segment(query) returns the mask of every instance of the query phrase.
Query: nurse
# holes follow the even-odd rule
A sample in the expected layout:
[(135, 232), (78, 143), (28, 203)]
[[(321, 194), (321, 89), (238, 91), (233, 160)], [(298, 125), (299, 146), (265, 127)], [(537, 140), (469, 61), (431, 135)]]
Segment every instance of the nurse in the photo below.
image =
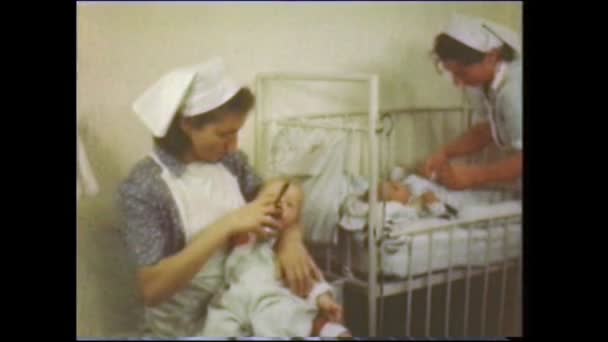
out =
[[(154, 137), (154, 150), (134, 166), (126, 180), (119, 186), (118, 201), (125, 220), (124, 229), (125, 240), (137, 266), (137, 280), (144, 303), (144, 336), (173, 338), (178, 337), (199, 336), (204, 323), (207, 304), (213, 295), (224, 288), (223, 264), (228, 240), (233, 235), (248, 232), (265, 232), (264, 227), (279, 228), (279, 224), (272, 216), (277, 214), (273, 198), (262, 196), (254, 200), (262, 182), (248, 163), (244, 154), (237, 150), (237, 135), (254, 103), (254, 97), (250, 90), (234, 82), (226, 72), (223, 61), (217, 57), (204, 63), (177, 69), (167, 74), (150, 87), (134, 102), (133, 110)], [(298, 293), (306, 293), (318, 274), (318, 270), (304, 247), (300, 227), (282, 231), (277, 249), (278, 260), (288, 286)]]
[[(435, 39), (433, 52), (437, 59), (437, 65), (452, 78), (454, 85), (465, 89), (474, 111), (484, 116), (485, 120), (477, 124), (459, 138), (443, 147), (427, 159), (423, 166), (423, 174), (452, 189), (458, 190), (483, 187), (491, 184), (521, 182), (522, 168), (522, 117), (523, 113), (522, 94), (522, 57), (519, 36), (511, 30), (484, 19), (454, 15), (448, 25)], [(494, 143), (506, 152), (507, 157), (495, 163), (469, 166), (450, 163), (450, 159), (473, 154)]]

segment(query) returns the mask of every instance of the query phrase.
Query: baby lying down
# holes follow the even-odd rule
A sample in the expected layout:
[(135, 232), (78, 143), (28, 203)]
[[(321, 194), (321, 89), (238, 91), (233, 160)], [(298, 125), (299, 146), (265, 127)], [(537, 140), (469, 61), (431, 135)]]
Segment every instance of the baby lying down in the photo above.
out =
[[(232, 250), (225, 263), (225, 275), (228, 286), (224, 291), (216, 296), (209, 306), (203, 336), (235, 337), (240, 336), (275, 337), (305, 337), (309, 336), (332, 337), (352, 337), (342, 323), (342, 307), (333, 300), (330, 286), (322, 280), (316, 284), (306, 298), (301, 298), (294, 294), (283, 284), (273, 248), (276, 237), (265, 240), (260, 236), (246, 235), (234, 236), (232, 243)], [(286, 228), (299, 223), (303, 201), (303, 191), (297, 183), (290, 183), (280, 202), (282, 213), (280, 219)], [(278, 195), (286, 180), (273, 180), (264, 186), (260, 194), (268, 192)]]
[[(383, 181), (378, 185), (377, 196), (378, 202), (384, 204), (384, 214), (385, 220), (389, 228), (392, 224), (410, 220), (415, 220), (422, 217), (434, 217), (449, 218), (456, 215), (456, 210), (439, 199), (437, 195), (432, 182), (415, 175), (412, 175), (404, 179)], [(350, 194), (343, 203), (340, 223), (341, 227), (347, 230), (361, 230), (366, 225), (369, 209), (368, 200), (369, 194), (366, 192), (362, 194)]]

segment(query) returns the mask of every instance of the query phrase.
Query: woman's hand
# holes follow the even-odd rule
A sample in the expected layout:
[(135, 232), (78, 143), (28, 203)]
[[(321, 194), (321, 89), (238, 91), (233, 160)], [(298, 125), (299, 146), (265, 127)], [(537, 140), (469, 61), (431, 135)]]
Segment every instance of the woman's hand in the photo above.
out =
[(449, 159), (446, 153), (442, 150), (429, 157), (427, 160), (422, 166), (422, 168), (420, 171), (425, 178), (432, 179), (439, 175), (439, 171), (446, 165), (448, 164)]
[(318, 307), (321, 312), (329, 321), (337, 323), (343, 323), (343, 310), (342, 306), (335, 301), (332, 296), (326, 293), (318, 297)]
[(265, 236), (270, 235), (262, 228), (266, 227), (277, 230), (281, 229), (280, 222), (272, 216), (280, 214), (280, 209), (274, 206), (274, 195), (270, 194), (261, 194), (257, 199), (246, 205), (226, 215), (222, 220), (222, 225), (228, 228), (231, 235), (251, 232)]
[(480, 173), (478, 168), (464, 165), (452, 165), (448, 163), (443, 166), (439, 172), (438, 182), (453, 190), (461, 190), (473, 188), (475, 186), (480, 182)]
[(309, 254), (301, 240), (289, 237), (280, 239), (277, 245), (277, 255), (282, 276), (285, 281), (287, 286), (295, 293), (304, 298), (310, 291), (314, 283), (322, 278), (320, 271)]

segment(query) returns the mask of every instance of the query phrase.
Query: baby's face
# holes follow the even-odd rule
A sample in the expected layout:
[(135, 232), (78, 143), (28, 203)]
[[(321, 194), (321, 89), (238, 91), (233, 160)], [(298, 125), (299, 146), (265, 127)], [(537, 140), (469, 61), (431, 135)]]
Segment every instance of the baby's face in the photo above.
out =
[[(291, 184), (284, 194), (279, 203), (282, 213), (280, 219), (282, 227), (289, 227), (298, 222), (302, 203), (303, 195), (301, 188), (297, 185)], [(278, 196), (284, 183), (283, 181), (278, 181), (266, 185), (262, 191), (264, 193), (269, 193), (275, 198)]]
[(407, 204), (411, 198), (411, 194), (408, 188), (402, 184), (398, 182), (386, 181), (381, 184), (379, 191), (380, 191), (379, 199), (382, 201), (394, 201), (399, 202), (403, 204)]

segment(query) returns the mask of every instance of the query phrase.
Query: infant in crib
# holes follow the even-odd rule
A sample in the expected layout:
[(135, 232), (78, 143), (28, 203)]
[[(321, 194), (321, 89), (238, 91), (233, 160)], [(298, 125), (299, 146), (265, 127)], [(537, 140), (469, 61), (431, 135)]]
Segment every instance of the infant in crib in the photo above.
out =
[[(377, 197), (379, 203), (384, 202), (384, 217), (387, 224), (386, 228), (391, 228), (393, 223), (398, 224), (399, 222), (414, 221), (424, 216), (430, 216), (444, 218), (450, 218), (456, 215), (455, 209), (443, 202), (437, 194), (436, 188), (433, 183), (421, 177), (414, 175), (404, 177), (403, 169), (396, 173), (397, 167), (392, 172), (390, 180), (383, 181), (378, 184)], [(367, 223), (369, 191), (360, 194), (354, 193), (347, 196), (342, 205), (341, 210), (340, 226), (346, 230), (355, 231), (362, 230)]]
[[(383, 181), (378, 185), (377, 196), (379, 202), (393, 202), (416, 209), (416, 212), (425, 211), (435, 216), (442, 216), (447, 214), (447, 209), (445, 205), (431, 189), (425, 188), (420, 189), (416, 187), (421, 184), (412, 184), (415, 179), (410, 178), (403, 182), (392, 180)], [(364, 201), (368, 201), (368, 192), (359, 198)]]
[[(234, 236), (231, 242), (231, 253), (225, 262), (225, 275), (227, 288), (215, 296), (209, 306), (203, 336), (220, 336), (224, 337), (245, 336), (276, 337), (305, 337), (309, 336), (332, 337), (351, 337), (350, 333), (342, 324), (342, 308), (334, 299), (329, 285), (323, 279), (316, 284), (306, 298), (302, 298), (293, 293), (283, 284), (273, 248), (276, 238), (266, 238), (250, 234)], [(291, 182), (283, 196), (280, 205), (282, 210), (281, 219), (285, 228), (300, 223), (300, 214), (303, 203), (303, 191), (299, 184)], [(271, 192), (278, 195), (286, 180), (277, 179), (266, 183), (259, 194)]]

